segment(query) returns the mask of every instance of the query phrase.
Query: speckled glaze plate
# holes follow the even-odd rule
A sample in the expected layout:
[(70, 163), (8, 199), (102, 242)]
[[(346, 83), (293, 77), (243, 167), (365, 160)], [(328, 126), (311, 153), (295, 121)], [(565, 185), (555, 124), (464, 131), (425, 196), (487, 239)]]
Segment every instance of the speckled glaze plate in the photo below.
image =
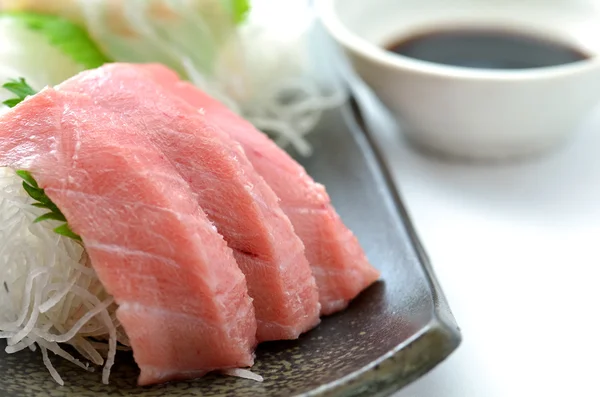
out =
[(338, 211), (345, 222), (357, 235), (373, 264), (382, 271), (381, 281), (366, 290), (343, 312), (324, 319), (319, 327), (295, 341), (268, 343), (259, 346), (254, 371), (265, 378), (263, 383), (211, 374), (200, 380), (140, 388), (136, 386), (138, 371), (129, 353), (120, 354), (112, 372), (110, 386), (101, 384), (99, 372), (88, 373), (59, 358), (50, 357), (66, 383), (61, 387), (54, 383), (44, 366), (39, 352), (25, 351), (7, 356), (0, 348), (0, 397), (32, 396), (81, 397), (92, 396), (229, 396), (252, 397), (324, 396), (365, 397), (387, 396), (426, 373), (449, 355), (460, 344), (460, 333), (423, 250), (411, 226), (409, 219), (368, 132), (361, 128), (360, 116), (351, 102), (341, 108), (326, 115), (316, 132), (310, 136), (316, 152), (309, 159), (299, 159), (316, 180), (325, 184)]

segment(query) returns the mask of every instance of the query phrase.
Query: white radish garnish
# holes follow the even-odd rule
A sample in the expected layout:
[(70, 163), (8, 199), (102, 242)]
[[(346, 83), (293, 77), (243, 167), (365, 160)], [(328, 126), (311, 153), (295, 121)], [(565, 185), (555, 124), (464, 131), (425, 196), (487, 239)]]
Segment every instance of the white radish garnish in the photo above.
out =
[(81, 243), (52, 231), (59, 224), (53, 221), (33, 222), (38, 216), (45, 214), (43, 209), (32, 206), (34, 201), (22, 187), (23, 180), (11, 169), (0, 166), (0, 269), (0, 338), (7, 340), (6, 353), (15, 353), (27, 348), (35, 350), (36, 345), (40, 347), (43, 361), (56, 383), (63, 384), (61, 377), (52, 365), (48, 350), (88, 371), (93, 369), (71, 355), (63, 346), (69, 345), (79, 352), (84, 359), (98, 365), (103, 365), (102, 382), (108, 383), (111, 367), (114, 362), (118, 342), (126, 346), (129, 342), (115, 316), (117, 306), (112, 298), (104, 289), (90, 265), (88, 257)]
[(235, 369), (227, 369), (220, 371), (223, 374), (229, 376), (252, 380), (259, 382), (263, 382), (263, 377), (249, 370), (245, 369), (237, 368), (233, 368)]

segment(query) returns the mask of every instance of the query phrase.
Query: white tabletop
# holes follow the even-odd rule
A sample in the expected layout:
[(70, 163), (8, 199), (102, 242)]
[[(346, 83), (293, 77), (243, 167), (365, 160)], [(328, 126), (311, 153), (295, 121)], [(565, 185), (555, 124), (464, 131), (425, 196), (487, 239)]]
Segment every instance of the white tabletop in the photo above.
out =
[(403, 140), (397, 126), (371, 95), (361, 91), (363, 103), (393, 170), (394, 177), (463, 333), (463, 342), (457, 351), (430, 373), (393, 397), (600, 396), (600, 362), (599, 310), (600, 296), (600, 121), (600, 108), (570, 144), (555, 152), (527, 163), (492, 166), (453, 164), (425, 157), (411, 149)]

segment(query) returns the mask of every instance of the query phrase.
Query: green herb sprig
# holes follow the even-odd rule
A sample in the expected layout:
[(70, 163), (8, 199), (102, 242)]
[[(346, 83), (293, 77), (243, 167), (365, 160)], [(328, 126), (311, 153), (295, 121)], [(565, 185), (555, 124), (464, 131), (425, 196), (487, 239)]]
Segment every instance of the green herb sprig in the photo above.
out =
[(249, 0), (231, 0), (231, 4), (233, 9), (233, 14), (235, 24), (240, 24), (245, 21), (249, 13), (251, 8)]
[(35, 180), (28, 171), (19, 170), (15, 172), (20, 178), (24, 180), (23, 184), (23, 188), (36, 202), (32, 204), (35, 207), (49, 210), (49, 212), (38, 217), (33, 221), (36, 223), (48, 220), (54, 220), (65, 223), (52, 230), (58, 234), (72, 239), (78, 241), (82, 241), (81, 237), (72, 231), (64, 215), (45, 193), (44, 189), (40, 188)]
[(11, 108), (17, 105), (23, 101), (29, 96), (37, 94), (33, 88), (29, 86), (25, 79), (21, 77), (17, 80), (11, 80), (1, 86), (11, 92), (17, 96), (16, 98), (11, 98), (4, 101), (3, 104)]
[[(81, 237), (72, 231), (64, 215), (45, 193), (44, 189), (40, 188), (38, 184), (29, 171), (19, 170), (15, 173), (24, 181), (22, 185), (24, 189), (36, 202), (32, 204), (35, 207), (49, 210), (49, 212), (38, 217), (33, 221), (36, 223), (48, 220), (53, 220), (63, 222), (63, 224), (53, 229), (55, 233), (72, 239), (78, 241), (82, 241)], [(11, 108), (20, 103), (29, 96), (36, 94), (35, 90), (27, 84), (24, 78), (20, 78), (17, 80), (12, 80), (1, 86), (8, 90), (18, 97), (9, 99), (2, 103)]]

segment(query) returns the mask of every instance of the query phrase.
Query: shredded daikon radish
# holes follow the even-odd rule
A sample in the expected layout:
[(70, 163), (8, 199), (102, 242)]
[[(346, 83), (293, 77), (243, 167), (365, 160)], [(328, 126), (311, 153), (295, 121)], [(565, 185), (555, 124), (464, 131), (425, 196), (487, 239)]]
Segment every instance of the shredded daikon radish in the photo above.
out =
[(64, 385), (64, 382), (52, 364), (49, 358), (47, 351), (44, 347), (41, 347), (40, 349), (42, 353), (44, 363), (48, 369), (51, 375), (56, 382), (62, 386)]
[[(99, 351), (102, 350), (108, 350), (110, 346), (106, 343), (96, 342), (90, 342), (91, 346), (95, 349)], [(120, 345), (116, 347), (118, 351), (132, 351), (131, 347), (122, 345)]]
[(41, 313), (45, 313), (55, 306), (61, 302), (69, 292), (72, 287), (75, 283), (75, 279), (74, 281), (67, 285), (61, 284), (54, 284), (59, 288), (53, 289), (54, 285), (47, 286), (45, 293), (52, 291), (56, 293), (40, 305), (39, 309)]
[(60, 347), (57, 343), (53, 342), (49, 342), (39, 338), (35, 340), (39, 346), (51, 351), (55, 354), (71, 362), (81, 368), (88, 371), (93, 372), (90, 368), (88, 364), (84, 364), (79, 360), (75, 358), (69, 353)]
[(35, 340), (27, 337), (17, 343), (12, 345), (8, 345), (5, 349), (6, 353), (12, 354), (20, 351), (30, 346), (35, 343)]
[(235, 369), (229, 369), (221, 370), (220, 372), (225, 375), (230, 376), (242, 378), (252, 380), (259, 382), (263, 382), (264, 381), (263, 377), (249, 370), (245, 369), (237, 368), (233, 368)]
[[(92, 363), (96, 365), (104, 365), (104, 359), (102, 356), (94, 346), (93, 342), (90, 342), (83, 337), (77, 336), (72, 341), (72, 346), (85, 358)], [(63, 329), (59, 331), (64, 332)], [(105, 349), (108, 350), (108, 347)]]
[[(60, 344), (71, 345), (86, 359), (97, 365), (104, 365), (102, 379), (107, 384), (117, 348), (117, 341), (128, 344), (125, 334), (115, 316), (116, 305), (113, 298), (106, 292), (90, 265), (88, 256), (81, 244), (53, 232), (53, 223), (46, 221), (34, 224), (33, 220), (45, 211), (31, 205), (33, 201), (22, 187), (22, 180), (10, 169), (0, 166), (0, 278), (0, 312), (0, 339), (7, 339), (6, 353), (15, 353), (29, 347), (33, 351), (39, 345), (44, 363), (57, 383), (64, 384), (62, 379), (52, 364), (48, 355), (48, 350), (86, 370), (93, 370), (62, 348)], [(95, 339), (108, 341), (99, 346)]]

